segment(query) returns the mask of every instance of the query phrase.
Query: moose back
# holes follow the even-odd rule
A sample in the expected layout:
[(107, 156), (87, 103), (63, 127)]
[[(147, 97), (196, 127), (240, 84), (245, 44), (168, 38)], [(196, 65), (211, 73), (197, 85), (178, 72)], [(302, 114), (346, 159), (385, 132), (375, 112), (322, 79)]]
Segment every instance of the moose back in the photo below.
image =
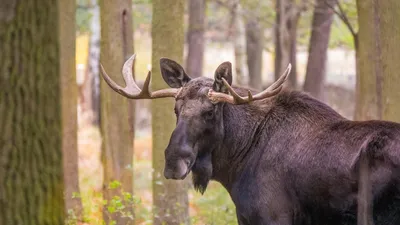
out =
[[(216, 70), (213, 79), (203, 77), (191, 79), (180, 65), (172, 60), (164, 58), (160, 59), (161, 72), (164, 79), (171, 88), (150, 92), (150, 71), (141, 90), (135, 83), (130, 72), (135, 55), (124, 64), (123, 73), (127, 86), (124, 88), (113, 82), (102, 67), (102, 76), (112, 89), (125, 97), (133, 99), (148, 99), (170, 97), (175, 98), (176, 127), (165, 150), (165, 163), (164, 176), (168, 179), (183, 179), (192, 171), (194, 188), (204, 194), (210, 179), (220, 182), (229, 193), (236, 207), (238, 221), (240, 225), (324, 225), (357, 224), (358, 204), (359, 190), (366, 190), (361, 199), (366, 213), (370, 203), (374, 225), (400, 224), (400, 124), (383, 121), (351, 121), (344, 118), (328, 106), (302, 92), (281, 90), (290, 70), (290, 66), (278, 80), (265, 90), (259, 93), (239, 87), (232, 87), (232, 65), (228, 62), (222, 63)], [(363, 171), (366, 179), (360, 183)], [(366, 169), (360, 170), (363, 164)]]

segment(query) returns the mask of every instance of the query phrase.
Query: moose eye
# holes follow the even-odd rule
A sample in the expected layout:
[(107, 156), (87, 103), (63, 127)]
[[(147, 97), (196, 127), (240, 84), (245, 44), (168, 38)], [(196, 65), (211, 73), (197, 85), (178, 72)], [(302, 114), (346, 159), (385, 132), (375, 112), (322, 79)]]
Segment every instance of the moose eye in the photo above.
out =
[(204, 115), (207, 120), (212, 119), (214, 116), (214, 111), (212, 110), (210, 110), (206, 112), (205, 111)]

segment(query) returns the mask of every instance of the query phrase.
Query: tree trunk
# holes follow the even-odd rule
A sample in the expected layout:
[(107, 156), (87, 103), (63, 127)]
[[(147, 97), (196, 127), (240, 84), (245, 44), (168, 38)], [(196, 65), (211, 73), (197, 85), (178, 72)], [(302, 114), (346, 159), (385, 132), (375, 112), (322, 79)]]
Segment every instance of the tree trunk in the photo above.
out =
[[(377, 0), (358, 0), (357, 5), (359, 30), (356, 41), (356, 57), (357, 75), (356, 98), (356, 107), (355, 118), (358, 120), (365, 120), (380, 119), (399, 122), (400, 104), (398, 100), (400, 96), (398, 89), (400, 78), (398, 74), (400, 67), (398, 60), (400, 57), (400, 28), (396, 26), (397, 22), (400, 17), (400, 2), (396, 0), (381, 1)], [(359, 205), (358, 224), (372, 225), (372, 200), (368, 198), (371, 195), (367, 186), (369, 184), (368, 180), (363, 182), (364, 192), (359, 194)], [(367, 180), (368, 178), (368, 170), (363, 171)]]
[(277, 80), (282, 74), (286, 68), (290, 61), (290, 43), (289, 36), (288, 22), (287, 22), (289, 18), (288, 11), (290, 4), (289, 0), (276, 0), (276, 14), (275, 37), (275, 80)]
[[(152, 111), (153, 151), (152, 149), (153, 172), (153, 180), (152, 184), (153, 190), (153, 210), (154, 214), (153, 219), (155, 225), (164, 224), (189, 224), (188, 211), (187, 181), (166, 180), (163, 176), (164, 160), (164, 151), (168, 144), (170, 136), (175, 126), (175, 117), (173, 109), (174, 99), (158, 99), (152, 101), (151, 105)], [(153, 0), (152, 39), (152, 75), (151, 90), (157, 90), (168, 87), (161, 77), (159, 65), (159, 61), (161, 57), (167, 57), (175, 60), (179, 62), (183, 60), (184, 33), (183, 26), (184, 0)]]
[(250, 87), (260, 90), (262, 87), (262, 65), (263, 41), (263, 32), (261, 27), (259, 23), (255, 20), (250, 20), (246, 25), (246, 43), (247, 59), (247, 63), (249, 74), (249, 83)]
[[(133, 194), (133, 173), (132, 169), (133, 157), (133, 141), (134, 135), (133, 114), (132, 103), (128, 103), (128, 99), (123, 97), (111, 90), (107, 84), (101, 78), (101, 115), (100, 119), (101, 123), (102, 143), (102, 159), (104, 170), (103, 198), (109, 203), (103, 208), (103, 217), (108, 223), (112, 220), (116, 221), (116, 224), (133, 224), (133, 219), (121, 216), (120, 212), (113, 212), (114, 196), (118, 196), (122, 198), (122, 192)], [(116, 0), (112, 1), (102, 0), (100, 4), (101, 30), (101, 62), (104, 67), (109, 73), (112, 79), (118, 83), (124, 85), (121, 69), (125, 60), (133, 53), (133, 35), (132, 12), (132, 4), (131, 0)], [(125, 202), (123, 212), (133, 217), (133, 205), (129, 202)], [(120, 182), (122, 185), (115, 185), (116, 181)]]
[(242, 11), (242, 7), (238, 0), (235, 4), (233, 12), (235, 30), (234, 39), (235, 66), (237, 84), (243, 86), (249, 86), (249, 73), (247, 65), (246, 41), (245, 25), (243, 20)]
[(377, 11), (375, 15), (375, 23), (381, 28), (375, 32), (380, 36), (379, 39), (380, 44), (378, 50), (381, 60), (376, 63), (380, 63), (381, 72), (382, 98), (383, 107), (382, 108), (382, 113), (383, 119), (398, 122), (400, 122), (400, 101), (399, 103), (400, 95), (399, 87), (400, 81), (400, 65), (399, 61), (400, 57), (400, 30), (398, 23), (400, 16), (400, 1), (393, 0), (387, 1), (381, 1), (375, 0), (374, 3), (376, 5)]
[(400, 93), (397, 86), (400, 80), (400, 76), (397, 75), (400, 68), (398, 61), (400, 57), (400, 35), (399, 28), (396, 24), (396, 19), (400, 18), (400, 2), (393, 0), (388, 1), (366, 0), (364, 1), (357, 1), (357, 5), (359, 29), (357, 47), (357, 76), (356, 99), (356, 107), (355, 118), (363, 120), (374, 119), (382, 119), (400, 122), (399, 116), (400, 106), (397, 99), (400, 99)]
[(194, 78), (202, 76), (203, 65), (204, 51), (204, 42), (205, 18), (206, 0), (189, 0), (189, 17), (188, 40), (188, 52), (186, 64), (187, 72), (192, 78)]
[[(0, 124), (0, 224), (40, 224), (49, 225), (64, 224), (65, 214), (63, 174), (63, 133), (62, 125), (64, 121), (62, 116), (63, 106), (60, 69), (67, 65), (70, 70), (70, 62), (60, 63), (61, 59), (66, 56), (64, 51), (59, 48), (65, 43), (60, 43), (59, 24), (59, 15), (66, 15), (72, 11), (73, 4), (65, 8), (66, 1), (39, 0), (26, 1), (10, 0), (0, 4)], [(64, 20), (62, 24), (68, 23)]]
[(63, 151), (64, 179), (65, 188), (64, 193), (64, 197), (66, 205), (66, 210), (69, 217), (75, 217), (79, 220), (82, 220), (82, 214), (83, 208), (80, 196), (79, 182), (78, 161), (77, 132), (77, 108), (78, 90), (76, 80), (75, 46), (75, 26), (75, 1), (63, 0), (59, 4), (59, 37), (60, 47), (59, 51), (60, 57), (61, 92), (62, 100), (62, 131), (63, 135), (62, 146)]
[[(292, 67), (291, 71), (289, 75), (289, 80), (290, 86), (296, 89), (298, 85), (297, 72), (297, 30), (301, 12), (300, 9), (293, 9), (291, 10), (295, 10), (292, 15), (290, 19), (288, 19), (288, 24), (287, 24), (289, 32), (289, 41), (290, 47), (289, 52), (289, 62), (291, 63)], [(296, 6), (291, 6), (294, 7)]]
[(380, 56), (376, 55), (376, 39), (375, 41), (376, 34), (374, 30), (374, 25), (373, 5), (372, 0), (368, 0), (362, 3), (358, 1), (357, 2), (358, 19), (359, 29), (356, 42), (356, 72), (357, 76), (356, 87), (356, 105), (354, 118), (358, 120), (369, 120), (383, 118), (380, 114), (381, 103), (378, 103), (378, 99), (381, 99), (381, 87), (376, 85), (377, 79), (376, 68), (377, 64), (374, 60), (379, 60)]
[(314, 10), (312, 22), (312, 29), (311, 36), (309, 44), (309, 53), (306, 72), (306, 76), (303, 88), (305, 92), (309, 92), (313, 96), (319, 99), (323, 100), (323, 95), (322, 88), (324, 83), (326, 72), (327, 53), (330, 35), (331, 26), (333, 19), (333, 11), (330, 7), (336, 4), (337, 0), (318, 0), (316, 6)]
[(297, 32), (298, 22), (304, 7), (305, 1), (303, 0), (297, 4), (292, 0), (277, 0), (276, 5), (276, 15), (275, 38), (275, 80), (279, 78), (283, 73), (286, 69), (289, 63), (291, 63), (292, 67), (289, 77), (289, 81), (285, 85), (296, 89), (298, 84), (297, 77)]
[(89, 43), (89, 50), (87, 68), (87, 74), (83, 85), (83, 89), (85, 101), (84, 100), (85, 105), (81, 107), (83, 111), (88, 111), (91, 115), (91, 121), (93, 125), (100, 126), (100, 83), (99, 70), (100, 48), (100, 14), (98, 5), (97, 0), (91, 0), (91, 14), (90, 31), (91, 31)]

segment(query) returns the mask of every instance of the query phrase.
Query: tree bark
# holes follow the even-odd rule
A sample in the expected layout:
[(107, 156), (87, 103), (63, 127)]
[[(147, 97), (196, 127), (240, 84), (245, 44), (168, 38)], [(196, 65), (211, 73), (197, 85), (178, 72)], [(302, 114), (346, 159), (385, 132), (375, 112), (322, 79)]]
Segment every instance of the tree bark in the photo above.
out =
[(286, 68), (289, 62), (290, 50), (289, 31), (287, 26), (288, 16), (287, 9), (288, 11), (288, 0), (276, 0), (276, 14), (275, 37), (275, 81), (279, 78)]
[[(164, 151), (169, 141), (170, 136), (175, 126), (175, 117), (173, 109), (174, 99), (157, 99), (152, 101), (151, 105), (152, 113), (153, 148), (152, 152), (153, 170), (153, 180), (152, 184), (153, 190), (153, 220), (155, 225), (164, 224), (189, 224), (188, 208), (187, 181), (166, 180), (163, 175), (164, 161)], [(159, 61), (161, 57), (167, 57), (182, 63), (183, 57), (184, 35), (183, 23), (184, 7), (184, 0), (153, 0), (152, 39), (152, 75), (151, 90), (157, 90), (168, 87), (161, 77), (159, 65)]]
[[(0, 123), (0, 224), (40, 224), (51, 225), (64, 224), (65, 214), (65, 206), (63, 196), (63, 138), (62, 96), (60, 62), (60, 53), (65, 54), (60, 48), (64, 43), (60, 43), (59, 24), (59, 15), (66, 15), (72, 9), (65, 10), (58, 7), (66, 2), (48, 0), (34, 1), (9, 0), (0, 4)], [(75, 36), (75, 32), (69, 35)]]
[(369, 0), (362, 3), (358, 1), (357, 2), (358, 19), (359, 29), (356, 42), (356, 70), (357, 74), (356, 89), (356, 106), (354, 118), (364, 120), (377, 119), (382, 118), (378, 104), (378, 99), (381, 99), (381, 90), (377, 90), (382, 87), (376, 85), (377, 77), (376, 71), (377, 72), (375, 60), (380, 60), (380, 56), (376, 55), (376, 51), (375, 46), (377, 43), (375, 39), (377, 34), (374, 31), (374, 24), (370, 21), (374, 21), (373, 2)]
[(249, 83), (250, 87), (260, 90), (262, 87), (262, 65), (263, 41), (263, 32), (261, 27), (259, 23), (255, 20), (250, 20), (246, 25), (246, 43), (247, 59), (247, 63), (249, 74)]
[(189, 0), (189, 16), (188, 41), (188, 52), (186, 64), (187, 72), (190, 77), (194, 78), (202, 76), (203, 65), (204, 51), (204, 42), (205, 18), (206, 0)]
[(319, 99), (323, 100), (323, 94), (322, 89), (324, 82), (326, 74), (326, 69), (327, 55), (331, 26), (333, 19), (333, 15), (334, 13), (331, 7), (336, 5), (337, 0), (318, 0), (314, 10), (312, 22), (312, 29), (311, 36), (309, 44), (309, 53), (306, 72), (306, 76), (303, 88), (305, 92), (309, 92), (313, 96)]
[(395, 25), (396, 19), (400, 18), (400, 2), (391, 0), (390, 1), (365, 0), (367, 1), (357, 1), (357, 5), (359, 29), (357, 43), (357, 49), (356, 53), (357, 59), (357, 76), (356, 99), (356, 107), (355, 118), (364, 120), (373, 119), (382, 119), (400, 122), (399, 121), (400, 104), (398, 102), (400, 95), (397, 85), (400, 81), (400, 77), (397, 75), (400, 68), (398, 61), (400, 54), (400, 47), (399, 43), (400, 37), (399, 27)]
[[(289, 80), (290, 86), (296, 89), (298, 85), (297, 72), (297, 32), (298, 24), (300, 17), (301, 13), (301, 9), (292, 9), (293, 13), (288, 21), (289, 39), (290, 48), (289, 52), (289, 62), (291, 63), (292, 67), (291, 71), (289, 75)], [(293, 6), (291, 7), (295, 7), (297, 6)]]
[(246, 41), (245, 25), (243, 20), (242, 11), (242, 7), (238, 1), (236, 1), (233, 11), (234, 23), (235, 28), (234, 41), (235, 64), (235, 67), (237, 84), (243, 86), (249, 86), (249, 73), (247, 65)]
[(62, 102), (62, 127), (63, 141), (62, 139), (64, 182), (65, 186), (64, 195), (66, 206), (66, 210), (70, 219), (75, 217), (81, 221), (83, 208), (80, 196), (78, 162), (77, 131), (77, 108), (78, 90), (76, 82), (75, 44), (75, 32), (76, 28), (75, 21), (75, 11), (76, 5), (75, 1), (61, 0), (59, 4), (59, 39), (60, 47), (59, 51), (60, 57), (61, 92)]
[[(102, 143), (102, 158), (104, 173), (103, 197), (108, 203), (103, 209), (103, 216), (106, 222), (116, 221), (116, 224), (133, 224), (133, 219), (120, 216), (120, 213), (113, 213), (107, 206), (112, 205), (112, 200), (114, 196), (121, 197), (122, 192), (133, 194), (133, 141), (134, 135), (133, 114), (132, 103), (128, 103), (128, 99), (115, 92), (101, 79), (100, 85), (101, 91), (101, 115), (100, 119), (101, 123)], [(100, 56), (101, 62), (104, 67), (109, 73), (110, 77), (118, 83), (124, 85), (123, 77), (121, 71), (123, 64), (133, 52), (133, 35), (132, 12), (132, 4), (131, 0), (113, 0), (115, 1), (101, 0), (100, 5), (101, 33), (101, 51)], [(132, 204), (125, 202), (125, 208), (123, 212), (133, 217), (133, 208)], [(121, 182), (121, 186), (114, 188), (109, 188), (109, 185), (115, 181)]]
[(398, 21), (400, 17), (400, 1), (393, 0), (389, 1), (381, 1), (375, 0), (374, 3), (376, 5), (377, 11), (375, 15), (375, 23), (380, 26), (380, 30), (376, 30), (376, 34), (380, 35), (379, 41), (381, 50), (380, 49), (381, 60), (379, 61), (382, 72), (381, 78), (382, 92), (382, 115), (383, 119), (398, 122), (400, 122), (399, 113), (400, 115), (400, 102), (399, 104), (400, 94), (399, 88), (400, 80), (400, 65), (399, 61), (400, 57), (400, 29), (398, 25)]

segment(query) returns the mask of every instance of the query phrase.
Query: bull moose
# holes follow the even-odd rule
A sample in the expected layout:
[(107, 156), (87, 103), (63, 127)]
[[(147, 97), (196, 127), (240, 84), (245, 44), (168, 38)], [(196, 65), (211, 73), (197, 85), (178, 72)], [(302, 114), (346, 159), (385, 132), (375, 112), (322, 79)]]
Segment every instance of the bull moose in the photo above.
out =
[(160, 58), (161, 75), (170, 88), (151, 92), (149, 86), (151, 73), (149, 72), (141, 90), (132, 78), (134, 55), (123, 65), (123, 76), (127, 86), (123, 88), (114, 82), (101, 66), (103, 78), (113, 90), (130, 99), (149, 99), (170, 97), (175, 98), (176, 127), (165, 150), (165, 163), (164, 176), (168, 179), (183, 179), (192, 171), (194, 188), (204, 194), (210, 179), (215, 180), (221, 183), (229, 193), (236, 207), (237, 218), (240, 225), (324, 225), (357, 224), (357, 212), (359, 183), (361, 158), (366, 159), (369, 175), (366, 183), (370, 185), (372, 217), (375, 225), (400, 224), (400, 124), (384, 121), (353, 121), (346, 119), (325, 104), (302, 92), (281, 89), (290, 72), (290, 65), (281, 77), (264, 91), (257, 93), (253, 90), (232, 86), (232, 67), (230, 62), (223, 62), (216, 70), (213, 79), (202, 77), (191, 79), (180, 65), (174, 61), (166, 58)]

